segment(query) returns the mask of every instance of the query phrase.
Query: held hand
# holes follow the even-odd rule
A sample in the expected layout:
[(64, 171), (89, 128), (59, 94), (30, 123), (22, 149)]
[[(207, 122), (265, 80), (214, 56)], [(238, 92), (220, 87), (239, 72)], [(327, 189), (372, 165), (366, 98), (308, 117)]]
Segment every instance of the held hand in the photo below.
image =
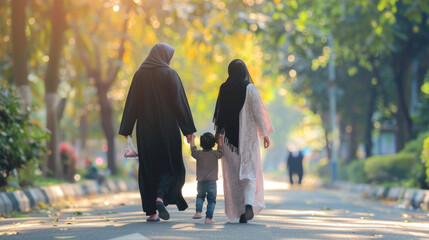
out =
[(187, 142), (190, 143), (191, 143), (192, 139), (194, 136), (194, 134), (188, 134), (190, 135), (186, 135)]
[(132, 136), (130, 135), (126, 135), (128, 136), (124, 136), (127, 141), (129, 136), (130, 137)]
[(264, 139), (264, 147), (265, 149), (269, 147), (270, 145), (270, 140), (268, 136), (265, 136)]
[(220, 134), (216, 134), (215, 136), (216, 140), (216, 142), (220, 148), (221, 147), (223, 146), (222, 138)]

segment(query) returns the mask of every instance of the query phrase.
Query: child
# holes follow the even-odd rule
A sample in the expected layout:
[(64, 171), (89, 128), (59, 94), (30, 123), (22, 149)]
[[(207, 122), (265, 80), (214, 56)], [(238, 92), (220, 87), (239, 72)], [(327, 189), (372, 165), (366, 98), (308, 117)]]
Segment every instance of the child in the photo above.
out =
[(192, 157), (196, 159), (197, 171), (197, 190), (198, 192), (196, 200), (196, 212), (192, 219), (198, 219), (202, 218), (202, 209), (204, 200), (207, 194), (207, 209), (206, 214), (205, 223), (215, 223), (212, 219), (215, 206), (216, 202), (217, 188), (216, 182), (218, 178), (218, 159), (223, 156), (222, 144), (220, 141), (218, 144), (218, 149), (215, 151), (211, 149), (215, 146), (216, 139), (213, 134), (206, 132), (200, 138), (200, 145), (204, 150), (197, 150), (194, 137), (192, 138), (191, 143), (191, 147)]

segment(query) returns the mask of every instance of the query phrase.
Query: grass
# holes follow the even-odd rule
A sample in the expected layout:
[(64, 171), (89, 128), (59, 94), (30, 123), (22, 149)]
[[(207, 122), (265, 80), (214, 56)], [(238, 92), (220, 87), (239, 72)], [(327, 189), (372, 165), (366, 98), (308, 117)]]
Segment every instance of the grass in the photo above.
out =
[(51, 186), (61, 184), (66, 182), (65, 180), (61, 179), (49, 178), (40, 176), (35, 179), (34, 186), (40, 186), (38, 187), (45, 186)]

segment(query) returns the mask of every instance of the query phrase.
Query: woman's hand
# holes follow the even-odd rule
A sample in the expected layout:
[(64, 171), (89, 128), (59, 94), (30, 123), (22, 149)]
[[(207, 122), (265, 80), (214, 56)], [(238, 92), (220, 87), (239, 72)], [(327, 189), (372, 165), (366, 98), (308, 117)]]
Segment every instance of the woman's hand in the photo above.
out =
[(190, 144), (192, 140), (193, 136), (194, 137), (196, 136), (193, 134), (188, 134), (190, 135), (186, 135), (187, 142)]
[(270, 140), (268, 136), (264, 136), (264, 147), (265, 149), (269, 147), (270, 145)]
[(222, 148), (223, 144), (222, 138), (220, 134), (216, 134), (215, 136), (216, 142), (220, 148), (221, 146)]

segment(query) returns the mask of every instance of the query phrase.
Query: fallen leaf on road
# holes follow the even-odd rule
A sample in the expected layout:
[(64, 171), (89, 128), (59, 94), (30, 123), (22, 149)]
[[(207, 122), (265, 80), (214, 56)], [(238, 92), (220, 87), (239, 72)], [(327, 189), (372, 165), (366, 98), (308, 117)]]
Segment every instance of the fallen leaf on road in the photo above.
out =
[(410, 221), (406, 219), (405, 219), (403, 220), (402, 221), (402, 222), (407, 223), (411, 222)]
[(44, 224), (45, 224), (45, 221), (39, 221), (39, 223)]
[(78, 216), (83, 215), (83, 213), (79, 211), (75, 212), (74, 211), (73, 215)]
[(310, 200), (306, 200), (305, 203), (308, 205), (310, 205), (314, 203)]
[(55, 219), (51, 222), (56, 222), (54, 223), (58, 222), (58, 218)]
[(384, 237), (384, 235), (373, 235), (371, 236), (379, 238)]
[(46, 204), (40, 201), (37, 203), (38, 206), (43, 209), (48, 207)]
[(57, 239), (73, 239), (77, 237), (75, 236), (55, 236), (52, 238)]
[(58, 228), (55, 230), (64, 231), (69, 230), (71, 229), (65, 228)]
[(348, 210), (346, 210), (345, 213), (350, 213), (350, 211)]
[(327, 207), (323, 207), (319, 209), (323, 210), (333, 210), (331, 208)]
[(360, 217), (360, 219), (368, 220), (372, 220), (372, 217)]
[(407, 214), (403, 213), (402, 216), (404, 218), (411, 218), (411, 216)]
[(14, 235), (18, 234), (18, 232), (1, 232), (0, 235)]
[(117, 205), (119, 206), (125, 206), (125, 203), (121, 203), (119, 204)]

